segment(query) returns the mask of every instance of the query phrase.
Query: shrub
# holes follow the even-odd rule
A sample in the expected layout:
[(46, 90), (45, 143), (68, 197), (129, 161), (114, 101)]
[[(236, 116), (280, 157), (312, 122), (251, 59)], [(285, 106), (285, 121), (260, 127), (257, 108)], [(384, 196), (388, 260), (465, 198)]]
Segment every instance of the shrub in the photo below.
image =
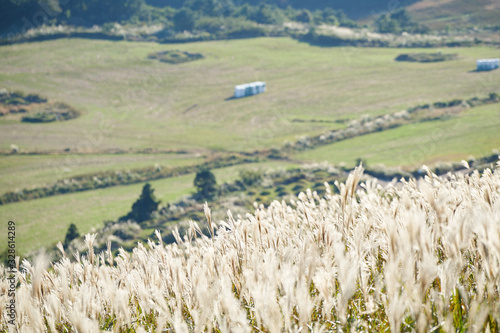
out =
[(32, 115), (25, 116), (22, 118), (22, 122), (37, 123), (41, 123), (52, 122), (57, 120), (57, 117), (55, 113), (43, 112), (38, 112)]
[(262, 180), (262, 175), (260, 171), (247, 169), (244, 169), (240, 170), (239, 175), (244, 184), (250, 186), (254, 185), (258, 183)]
[(195, 28), (196, 30), (200, 30), (205, 31), (211, 33), (216, 33), (220, 31), (224, 28), (225, 23), (224, 20), (218, 17), (203, 17), (196, 21)]
[(53, 103), (40, 106), (39, 111), (32, 115), (31, 114), (23, 117), (22, 120), (23, 122), (38, 123), (43, 123), (57, 121), (65, 121), (77, 118), (80, 114), (79, 111), (64, 103)]
[(147, 58), (154, 59), (158, 59), (159, 61), (173, 64), (177, 64), (182, 63), (203, 59), (205, 57), (201, 54), (197, 53), (190, 53), (186, 51), (172, 50), (167, 50), (165, 51), (161, 51), (149, 54)]
[(437, 62), (455, 60), (459, 57), (457, 54), (444, 54), (439, 52), (437, 53), (418, 53), (402, 54), (398, 55), (395, 59), (396, 61), (419, 62), (424, 63)]

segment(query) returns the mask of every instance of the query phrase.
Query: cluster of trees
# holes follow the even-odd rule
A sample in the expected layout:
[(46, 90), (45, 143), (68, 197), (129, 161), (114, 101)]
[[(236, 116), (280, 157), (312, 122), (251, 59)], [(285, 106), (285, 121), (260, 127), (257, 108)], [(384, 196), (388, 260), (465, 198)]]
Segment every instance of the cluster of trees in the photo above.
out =
[[(187, 0), (183, 1), (171, 0), (124, 0), (120, 1), (108, 0), (0, 0), (0, 32), (13, 28), (24, 31), (45, 24), (62, 24), (82, 26), (102, 25), (105, 30), (110, 29), (115, 22), (140, 24), (141, 23), (163, 23), (169, 33), (186, 31), (205, 32), (210, 34), (235, 31), (254, 31), (258, 24), (279, 25), (286, 21), (295, 21), (313, 25), (328, 24), (352, 27), (358, 27), (356, 22), (347, 17), (343, 10), (347, 10), (354, 16), (360, 16), (360, 12), (356, 14), (349, 1), (337, 0), (313, 2), (301, 0), (266, 0)], [(425, 33), (427, 28), (414, 22), (405, 9), (400, 9), (379, 15), (375, 22), (376, 31), (387, 33), (400, 33), (404, 31), (411, 33)], [(364, 15), (374, 16), (381, 5), (378, 1), (363, 1), (355, 7), (364, 10), (372, 9)]]
[(393, 33), (398, 34), (402, 32), (413, 33), (425, 33), (429, 32), (429, 28), (427, 26), (416, 23), (418, 22), (413, 21), (407, 10), (403, 8), (392, 12), (383, 14), (378, 17), (375, 22), (375, 27), (378, 32), (385, 33)]
[[(307, 9), (311, 11), (322, 10), (329, 8), (339, 9), (346, 13), (349, 17), (356, 18), (364, 18), (372, 16), (378, 16), (377, 13), (395, 10), (402, 7), (407, 6), (420, 0), (401, 0), (397, 1), (377, 0), (359, 0), (355, 1), (349, 0), (231, 0), (211, 1), (222, 5), (247, 4), (253, 6), (259, 6), (260, 4), (271, 5), (284, 9), (291, 7), (297, 9)], [(167, 6), (178, 9), (185, 5), (187, 1), (171, 0), (146, 0), (146, 3), (156, 7), (162, 7)], [(193, 3), (197, 1), (189, 1)]]
[(349, 20), (342, 10), (334, 10), (330, 8), (312, 9), (305, 9), (307, 3), (293, 3), (296, 7), (281, 7), (271, 0), (267, 2), (222, 0), (196, 0), (176, 1), (124, 0), (120, 1), (106, 0), (8, 0), (0, 2), (0, 31), (13, 27), (24, 30), (46, 24), (66, 24), (80, 26), (106, 25), (114, 22), (131, 23), (162, 23), (173, 31), (192, 31), (197, 30), (212, 33), (229, 26), (248, 27), (250, 23), (257, 24), (280, 24), (288, 20), (314, 24), (324, 23), (351, 26), (356, 25), (355, 21)]
[[(120, 220), (127, 220), (131, 219), (139, 223), (150, 220), (154, 212), (158, 211), (160, 202), (156, 197), (154, 193), (154, 190), (148, 182), (143, 187), (140, 196), (133, 204), (130, 212), (126, 215), (120, 218)], [(193, 184), (196, 189), (196, 193), (192, 196), (199, 201), (212, 201), (217, 197), (219, 189), (214, 175), (208, 168), (201, 168), (196, 174)]]
[(13, 26), (26, 30), (44, 24), (69, 24), (81, 26), (91, 26), (95, 24), (103, 24), (109, 22), (117, 22), (129, 19), (138, 13), (145, 1), (141, 0), (123, 0), (119, 1), (109, 0), (6, 0), (0, 2), (0, 29), (3, 30)]

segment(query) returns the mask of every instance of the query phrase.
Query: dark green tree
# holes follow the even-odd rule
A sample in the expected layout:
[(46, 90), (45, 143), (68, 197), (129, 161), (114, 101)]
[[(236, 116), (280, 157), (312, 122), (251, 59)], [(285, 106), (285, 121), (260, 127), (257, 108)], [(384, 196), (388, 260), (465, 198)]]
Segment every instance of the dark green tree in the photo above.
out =
[(211, 200), (215, 198), (217, 194), (217, 186), (216, 179), (213, 173), (208, 169), (203, 169), (198, 171), (194, 180), (194, 185), (197, 190), (197, 194), (201, 200)]
[(221, 16), (226, 17), (231, 16), (234, 9), (234, 3), (230, 0), (186, 0), (183, 7), (188, 8), (198, 13), (203, 16), (219, 17)]
[(378, 31), (384, 33), (400, 33), (404, 31), (411, 33), (428, 33), (429, 28), (423, 25), (419, 25), (418, 23), (414, 22), (409, 14), (406, 9), (400, 9), (388, 14), (383, 14), (375, 21), (375, 25)]
[(189, 31), (193, 30), (196, 21), (194, 15), (195, 17), (195, 13), (188, 8), (182, 8), (178, 11), (177, 11), (173, 18), (174, 24), (174, 28), (178, 31)]
[(304, 9), (300, 11), (299, 12), (296, 16), (295, 19), (297, 22), (308, 23), (312, 23), (313, 21), (313, 17), (312, 13), (308, 10), (306, 9)]
[[(337, 17), (337, 11), (333, 10), (333, 9), (328, 7), (321, 11), (320, 10), (321, 16), (322, 16), (321, 21), (327, 24), (335, 25), (339, 25), (339, 20)], [(344, 13), (340, 11), (341, 15), (345, 21), (346, 18)]]
[(283, 23), (284, 19), (284, 14), (275, 6), (261, 3), (258, 8), (256, 12), (254, 12), (253, 17), (249, 17), (249, 19), (253, 20), (259, 23), (266, 24), (279, 24)]
[(375, 21), (375, 25), (378, 32), (385, 33), (400, 33), (401, 31), (401, 27), (398, 21), (393, 19), (387, 14), (383, 14)]
[(72, 240), (78, 238), (80, 235), (75, 224), (73, 223), (71, 223), (67, 231), (64, 242), (64, 247), (67, 247)]
[(160, 201), (157, 201), (154, 194), (154, 190), (148, 182), (143, 187), (140, 197), (136, 200), (132, 206), (132, 210), (126, 217), (133, 219), (137, 222), (143, 222), (151, 218), (151, 213), (157, 210)]

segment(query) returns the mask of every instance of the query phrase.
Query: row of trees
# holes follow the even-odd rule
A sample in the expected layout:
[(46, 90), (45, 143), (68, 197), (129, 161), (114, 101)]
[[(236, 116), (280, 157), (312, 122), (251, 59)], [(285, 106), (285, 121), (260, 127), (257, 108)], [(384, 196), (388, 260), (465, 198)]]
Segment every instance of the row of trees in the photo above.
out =
[[(23, 31), (44, 24), (66, 24), (80, 26), (102, 25), (107, 30), (115, 22), (140, 24), (145, 23), (161, 23), (165, 25), (167, 32), (200, 31), (216, 33), (222, 30), (236, 30), (255, 29), (256, 24), (279, 25), (286, 21), (295, 21), (313, 25), (326, 24), (353, 27), (358, 27), (356, 22), (348, 18), (342, 9), (333, 9), (327, 6), (331, 2), (325, 2), (312, 6), (307, 1), (267, 1), (201, 0), (172, 1), (166, 0), (124, 0), (120, 1), (108, 0), (0, 0), (0, 32), (14, 27)], [(403, 31), (412, 32), (426, 32), (427, 28), (415, 23), (403, 8), (379, 16), (374, 25), (376, 31), (398, 33)], [(341, 6), (339, 8), (350, 8), (345, 4), (336, 2), (330, 4)], [(286, 7), (277, 4), (289, 4)]]
[[(223, 28), (224, 24), (230, 24), (250, 22), (264, 24), (279, 24), (289, 20), (317, 24), (326, 23), (353, 26), (355, 22), (347, 18), (343, 11), (326, 8), (311, 11), (307, 9), (298, 9), (289, 6), (285, 8), (280, 7), (273, 3), (241, 3), (237, 4), (231, 0), (187, 0), (182, 2), (176, 1), (153, 1), (154, 7), (148, 0), (124, 0), (120, 1), (108, 0), (8, 0), (0, 2), (0, 32), (9, 28), (16, 27), (24, 30), (44, 24), (66, 24), (80, 26), (105, 25), (113, 22), (132, 23), (162, 23), (168, 28), (177, 31), (210, 30)], [(177, 8), (171, 7), (179, 3), (183, 5)], [(220, 19), (229, 20), (224, 22)]]
[(0, 29), (5, 29), (14, 26), (28, 28), (39, 26), (43, 24), (60, 23), (64, 23), (76, 25), (86, 25), (103, 24), (107, 22), (118, 22), (130, 19), (139, 12), (144, 4), (144, 0), (122, 0), (118, 1), (112, 0), (5, 0), (0, 2)]
[(415, 33), (425, 33), (429, 32), (429, 28), (427, 26), (419, 24), (412, 19), (408, 12), (404, 9), (400, 9), (390, 13), (386, 13), (381, 15), (376, 19), (375, 23), (375, 27), (377, 31), (384, 33), (395, 33), (397, 34), (402, 32)]

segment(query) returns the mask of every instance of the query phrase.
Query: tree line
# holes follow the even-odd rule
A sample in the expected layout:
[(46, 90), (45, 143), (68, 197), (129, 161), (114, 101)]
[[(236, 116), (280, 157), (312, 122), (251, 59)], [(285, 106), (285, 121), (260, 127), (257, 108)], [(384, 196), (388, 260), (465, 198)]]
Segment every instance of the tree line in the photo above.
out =
[[(286, 21), (294, 21), (313, 25), (326, 24), (350, 27), (358, 27), (357, 23), (348, 17), (343, 10), (344, 7), (354, 14), (347, 1), (337, 0), (314, 2), (299, 0), (278, 1), (236, 0), (187, 0), (183, 1), (165, 0), (124, 0), (120, 1), (108, 0), (2, 0), (0, 4), (0, 32), (25, 32), (29, 29), (43, 25), (53, 25), (57, 24), (88, 27), (98, 25), (106, 29), (116, 22), (124, 24), (163, 24), (167, 30), (173, 33), (187, 31), (202, 31), (213, 34), (225, 29), (243, 30), (252, 28), (257, 24), (279, 25)], [(392, 11), (372, 11), (370, 15), (378, 18), (374, 27), (382, 32), (420, 31), (418, 25), (414, 24), (406, 11), (402, 7)], [(381, 1), (361, 1), (356, 8), (370, 9)]]

